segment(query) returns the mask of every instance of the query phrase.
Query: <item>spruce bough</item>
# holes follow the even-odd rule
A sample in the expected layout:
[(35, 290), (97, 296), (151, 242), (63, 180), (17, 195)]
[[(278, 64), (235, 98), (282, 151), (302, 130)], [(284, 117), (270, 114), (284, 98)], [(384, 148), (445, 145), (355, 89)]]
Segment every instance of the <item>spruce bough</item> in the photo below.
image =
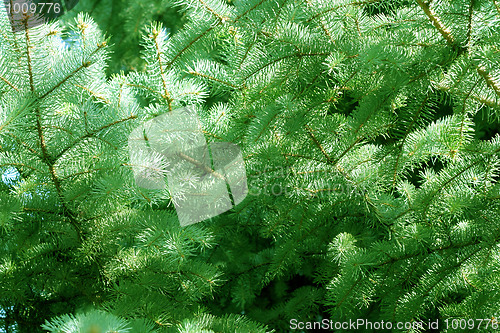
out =
[[(0, 14), (0, 247), (0, 325), (7, 332), (289, 332), (291, 320), (310, 322), (326, 319), (339, 322), (361, 318), (372, 321), (411, 322), (439, 320), (442, 332), (460, 332), (462, 328), (444, 324), (455, 319), (485, 319), (475, 331), (490, 332), (500, 313), (499, 256), (500, 233), (498, 176), (500, 145), (498, 131), (500, 8), (497, 1), (342, 1), (338, 0), (162, 1), (154, 18), (143, 2), (132, 2), (131, 8), (145, 7), (136, 17), (121, 1), (82, 0), (73, 10), (54, 22), (13, 34), (2, 3)], [(233, 209), (212, 219), (181, 228), (168, 189), (148, 190), (135, 185), (127, 139), (133, 130), (151, 119), (185, 106), (194, 107), (203, 124), (203, 132), (208, 142), (230, 142), (242, 148), (250, 194)], [(104, 26), (105, 12), (91, 9), (101, 8), (127, 23), (122, 26)]]

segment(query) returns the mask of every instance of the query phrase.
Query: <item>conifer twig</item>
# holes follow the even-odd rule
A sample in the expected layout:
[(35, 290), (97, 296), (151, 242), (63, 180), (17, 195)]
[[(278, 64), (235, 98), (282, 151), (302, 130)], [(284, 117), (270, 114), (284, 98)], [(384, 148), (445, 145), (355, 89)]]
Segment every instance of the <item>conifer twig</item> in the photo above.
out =
[(22, 163), (2, 163), (4, 164), (0, 164), (0, 167), (10, 166), (23, 168), (23, 167), (36, 171), (43, 173), (43, 171), (41, 170), (26, 164)]
[(312, 130), (308, 125), (304, 125), (310, 137), (314, 143), (319, 149), (326, 158), (329, 163), (333, 163), (333, 162), (330, 157), (322, 146), (316, 138), (312, 132)]
[(188, 49), (195, 43), (200, 39), (207, 34), (217, 26), (216, 24), (216, 26), (212, 26), (200, 34), (191, 41), (174, 56), (171, 60), (167, 62), (165, 66), (165, 70), (166, 70), (170, 69), (178, 58)]
[(252, 71), (251, 73), (246, 75), (243, 79), (243, 81), (245, 81), (253, 75), (261, 71), (261, 70), (278, 62), (289, 58), (297, 57), (300, 59), (303, 57), (323, 56), (327, 56), (331, 54), (328, 52), (321, 52), (307, 53), (295, 52), (297, 53), (290, 54), (276, 58), (270, 62), (267, 62), (256, 70)]
[(32, 153), (35, 155), (38, 155), (38, 152), (31, 147), (30, 146), (15, 135), (13, 133), (7, 132), (7, 136), (8, 135), (15, 139), (16, 141), (17, 142), (23, 146), (27, 149)]
[(267, 0), (261, 0), (260, 2), (256, 3), (253, 7), (249, 8), (244, 12), (238, 16), (237, 16), (233, 22), (235, 22), (237, 21), (248, 14), (248, 13), (252, 11), (259, 6), (264, 2)]
[[(320, 18), (320, 24), (319, 24), (325, 34), (330, 40), (330, 41), (334, 43), (335, 41), (332, 36), (331, 34), (326, 27), (325, 23), (323, 19), (324, 18)], [(310, 1), (311, 0), (305, 0), (308, 5), (308, 6), (313, 7), (313, 6)]]
[(358, 137), (355, 141), (350, 144), (339, 156), (336, 160), (332, 161), (332, 164), (335, 165), (352, 149), (360, 142), (361, 142), (363, 138), (362, 137)]
[(237, 89), (241, 89), (241, 87), (236, 86), (230, 83), (205, 74), (194, 71), (188, 71), (189, 74), (202, 77), (212, 81), (214, 81), (230, 87), (233, 88)]
[(169, 111), (172, 111), (172, 103), (173, 99), (172, 99), (167, 87), (165, 79), (165, 71), (162, 64), (161, 55), (162, 53), (159, 47), (157, 39), (159, 32), (154, 29), (153, 34), (153, 38), (155, 43), (156, 53), (157, 58), (160, 70), (160, 74), (163, 86), (164, 92), (165, 93), (161, 96), (167, 100)]
[(500, 7), (497, 3), (497, 0), (493, 0), (493, 2), (498, 13), (500, 14)]
[(54, 160), (57, 160), (62, 156), (69, 150), (75, 146), (84, 139), (92, 137), (98, 133), (106, 129), (118, 124), (129, 120), (135, 119), (138, 117), (135, 115), (128, 116), (130, 117), (117, 120), (113, 122), (103, 126), (97, 129), (82, 136), (76, 140), (71, 144), (65, 148), (58, 154), (54, 157)]
[(7, 84), (12, 88), (17, 91), (19, 92), (19, 89), (16, 87), (10, 82), (2, 76), (0, 74), (0, 80), (4, 81)]
[[(68, 80), (79, 72), (79, 71), (92, 65), (92, 61), (83, 61), (81, 65), (60, 81), (54, 86), (45, 93), (38, 98), (43, 99), (46, 97), (56, 89), (62, 85)], [(104, 48), (107, 44), (106, 42), (102, 42), (97, 45), (97, 48), (89, 55), (91, 56), (97, 53), (100, 49)], [(31, 77), (30, 79), (30, 85), (32, 84), (31, 80), (33, 79)], [(33, 90), (34, 92), (34, 87)]]
[(130, 87), (132, 87), (146, 90), (151, 91), (151, 92), (156, 94), (161, 95), (161, 92), (159, 92), (149, 87), (142, 85), (127, 83), (126, 85)]
[(439, 17), (434, 11), (430, 8), (429, 3), (423, 0), (417, 0), (417, 2), (422, 9), (433, 25), (444, 38), (450, 46), (455, 46), (455, 40), (451, 33), (451, 31), (444, 25)]
[(107, 99), (106, 98), (99, 95), (88, 88), (78, 84), (72, 84), (75, 86), (81, 88), (86, 91), (90, 93), (93, 96), (103, 101), (107, 104), (108, 104), (112, 103)]
[[(493, 100), (487, 98), (483, 96), (477, 95), (471, 93), (469, 97), (485, 105), (494, 109), (500, 109), (500, 104), (497, 102)], [(454, 89), (453, 90), (448, 87), (443, 86), (439, 86), (438, 89), (445, 92), (452, 91), (459, 94), (464, 95), (460, 90)]]
[(406, 130), (399, 144), (398, 148), (398, 152), (395, 164), (394, 166), (392, 186), (394, 187), (396, 184), (398, 167), (402, 154), (402, 149), (407, 139), (413, 128), (420, 116), (423, 111), (428, 100), (431, 96), (431, 91), (429, 91), (422, 102), (419, 106), (418, 110), (414, 114), (410, 124), (406, 126)]
[(324, 163), (325, 161), (321, 159), (316, 158), (303, 155), (299, 154), (287, 153), (282, 153), (283, 157), (293, 157), (300, 158), (313, 161), (320, 162)]
[(310, 23), (309, 22), (314, 20), (319, 17), (331, 12), (338, 10), (340, 8), (351, 6), (357, 6), (366, 5), (374, 2), (378, 2), (381, 0), (369, 0), (365, 1), (355, 1), (348, 3), (344, 3), (337, 6), (332, 7), (320, 12), (319, 12), (307, 20), (306, 19), (306, 23)]
[(178, 155), (183, 159), (191, 163), (201, 169), (207, 173), (209, 173), (215, 177), (224, 181), (227, 183), (228, 181), (225, 176), (219, 173), (211, 168), (207, 166), (203, 163), (190, 156), (187, 155), (179, 151)]
[[(210, 32), (211, 31), (222, 24), (223, 24), (224, 20), (220, 20), (216, 25), (211, 26), (197, 36), (178, 52), (171, 60), (167, 62), (165, 66), (165, 70), (166, 70), (170, 69), (178, 58), (188, 49), (195, 43)], [(267, 0), (261, 0), (261, 1), (238, 16), (231, 22), (235, 23), (236, 22)]]
[(227, 17), (223, 17), (217, 13), (214, 9), (210, 8), (206, 2), (202, 0), (198, 0), (207, 11), (208, 11), (218, 19), (223, 22), (227, 21), (228, 19)]
[[(70, 223), (75, 230), (79, 241), (82, 242), (82, 231), (73, 213), (67, 208), (64, 197), (60, 181), (55, 172), (54, 161), (49, 155), (43, 131), (41, 112), (39, 105), (35, 105), (36, 122), (36, 126), (41, 149), (41, 160), (47, 166), (63, 211), (69, 219)], [(32, 48), (30, 40), (29, 31), (27, 21), (24, 21), (24, 28), (25, 32), (27, 56), (29, 80), (30, 84), (30, 90), (34, 95), (35, 91), (31, 59), (31, 53), (30, 49)]]
[(476, 70), (478, 73), (485, 81), (488, 86), (493, 89), (497, 96), (500, 96), (500, 85), (489, 73), (486, 68), (482, 65), (477, 65)]
[(471, 41), (472, 25), (473, 7), (475, 0), (470, 0), (468, 18), (467, 37), (467, 45), (469, 46)]

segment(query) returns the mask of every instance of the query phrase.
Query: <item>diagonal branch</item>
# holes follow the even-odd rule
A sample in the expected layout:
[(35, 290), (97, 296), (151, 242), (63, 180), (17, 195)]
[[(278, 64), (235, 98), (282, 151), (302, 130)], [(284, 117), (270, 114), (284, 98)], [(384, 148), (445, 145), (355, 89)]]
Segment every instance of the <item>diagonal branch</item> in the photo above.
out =
[[(82, 63), (79, 67), (74, 70), (62, 80), (57, 84), (40, 97), (40, 99), (42, 99), (49, 95), (51, 93), (56, 89), (62, 85), (68, 80), (75, 75), (81, 70), (84, 68), (88, 68), (92, 63), (91, 61), (87, 61)], [(97, 45), (97, 48), (89, 55), (91, 56), (97, 53), (100, 49), (104, 48), (107, 44), (105, 41)], [(32, 78), (30, 75), (30, 85), (32, 86), (33, 85)], [(31, 65), (29, 65), (30, 67), (30, 71), (31, 69)], [(32, 91), (34, 91), (33, 87), (32, 87)]]
[(489, 73), (486, 68), (482, 65), (477, 65), (476, 69), (478, 73), (485, 81), (488, 86), (492, 89), (493, 89), (496, 94), (496, 95), (500, 97), (500, 85)]
[(497, 0), (493, 0), (493, 2), (498, 13), (499, 15), (500, 13), (500, 7), (497, 3)]
[(434, 10), (430, 8), (429, 3), (422, 0), (417, 0), (418, 5), (420, 6), (433, 25), (438, 31), (442, 35), (449, 45), (455, 47), (455, 40), (451, 33), (451, 31), (444, 25), (439, 17), (434, 11)]
[(307, 125), (305, 125), (305, 127), (310, 137), (314, 143), (320, 150), (322, 153), (326, 158), (329, 163), (333, 163), (333, 161), (327, 153), (320, 143), (316, 138), (312, 132), (312, 129)]
[(16, 87), (10, 82), (5, 78), (1, 76), (0, 75), (0, 80), (1, 80), (7, 84), (12, 88), (18, 92), (19, 92), (19, 89)]
[(223, 17), (217, 13), (214, 9), (210, 8), (206, 2), (202, 0), (198, 0), (207, 11), (208, 11), (218, 19), (223, 22), (227, 21), (228, 19), (227, 17)]
[[(220, 20), (217, 24), (210, 27), (197, 36), (191, 41), (182, 49), (166, 64), (165, 69), (166, 70), (168, 70), (183, 53), (188, 49), (195, 43), (214, 29), (225, 22), (226, 21)], [(261, 0), (260, 2), (256, 4), (252, 7), (248, 9), (244, 12), (235, 18), (232, 23), (236, 22), (253, 10), (267, 0)]]
[(209, 167), (203, 163), (197, 160), (192, 157), (185, 154), (179, 151), (178, 155), (183, 159), (191, 163), (206, 172), (214, 176), (215, 177), (224, 181), (227, 183), (228, 181), (225, 176), (221, 174)]
[(108, 104), (112, 103), (107, 99), (106, 98), (101, 96), (95, 92), (86, 87), (83, 86), (78, 84), (72, 84), (75, 86), (81, 88), (86, 91), (90, 93), (93, 96), (103, 101), (107, 104)]
[(95, 130), (84, 135), (65, 148), (58, 154), (55, 156), (54, 161), (56, 161), (62, 156), (69, 150), (76, 146), (78, 143), (85, 139), (92, 137), (98, 133), (106, 129), (118, 124), (129, 120), (135, 119), (138, 117), (135, 115), (134, 115), (129, 116), (129, 117), (115, 121), (115, 122), (105, 125)]
[[(335, 43), (335, 41), (332, 36), (331, 34), (326, 27), (326, 22), (322, 19), (324, 18), (320, 18), (320, 25), (322, 29), (325, 34), (330, 40), (331, 42)], [(305, 0), (308, 6), (313, 7), (313, 4), (309, 1), (311, 0)]]

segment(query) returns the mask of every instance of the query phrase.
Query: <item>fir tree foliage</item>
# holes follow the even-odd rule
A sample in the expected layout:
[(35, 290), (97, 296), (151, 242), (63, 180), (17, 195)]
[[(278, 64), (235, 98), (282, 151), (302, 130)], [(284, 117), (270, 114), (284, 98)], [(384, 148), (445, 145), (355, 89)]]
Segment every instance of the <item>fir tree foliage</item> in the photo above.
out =
[[(95, 332), (284, 332), (290, 330), (290, 320), (306, 321), (368, 318), (374, 321), (408, 322), (465, 318), (497, 319), (500, 306), (499, 244), (500, 234), (498, 178), (500, 135), (485, 130), (499, 118), (500, 76), (499, 69), (500, 6), (497, 1), (443, 1), (250, 0), (246, 1), (196, 0), (132, 2), (84, 0), (62, 20), (13, 34), (3, 10), (0, 16), (0, 174), (15, 174), (0, 185), (0, 304), (4, 310), (3, 327), (20, 332)], [(203, 124), (203, 132), (209, 142), (231, 142), (242, 148), (251, 192), (246, 199), (232, 210), (210, 220), (181, 228), (168, 189), (150, 190), (135, 185), (127, 147), (127, 136), (142, 123), (186, 105), (194, 106)], [(103, 25), (105, 17), (127, 18), (123, 27)], [(111, 47), (126, 61), (126, 73), (118, 73), (119, 64)], [(167, 12), (183, 19), (165, 23)], [(451, 326), (440, 328), (444, 332), (459, 332)], [(127, 42), (109, 46), (121, 38)]]

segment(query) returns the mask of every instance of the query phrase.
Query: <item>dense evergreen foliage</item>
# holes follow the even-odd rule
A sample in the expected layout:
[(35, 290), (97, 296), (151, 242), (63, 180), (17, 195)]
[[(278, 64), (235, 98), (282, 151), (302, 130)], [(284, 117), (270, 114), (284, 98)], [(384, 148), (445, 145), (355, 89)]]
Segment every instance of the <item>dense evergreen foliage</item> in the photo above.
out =
[[(500, 139), (497, 131), (500, 108), (500, 4), (495, 0), (450, 1), (353, 0), (163, 0), (153, 1), (81, 0), (75, 8), (54, 22), (13, 33), (2, 3), (0, 10), (0, 277), (1, 326), (5, 332), (289, 332), (292, 322), (368, 320), (375, 322), (425, 322), (440, 320), (440, 332), (460, 332), (464, 329), (444, 325), (446, 319), (485, 319), (476, 331), (492, 332), (500, 313), (500, 186), (498, 182)], [(242, 147), (250, 191), (245, 200), (230, 211), (208, 220), (181, 228), (169, 190), (147, 190), (136, 185), (126, 139), (135, 128), (156, 117), (188, 105), (196, 109), (208, 142), (230, 142)], [(423, 332), (430, 329), (415, 327), (392, 331)]]

